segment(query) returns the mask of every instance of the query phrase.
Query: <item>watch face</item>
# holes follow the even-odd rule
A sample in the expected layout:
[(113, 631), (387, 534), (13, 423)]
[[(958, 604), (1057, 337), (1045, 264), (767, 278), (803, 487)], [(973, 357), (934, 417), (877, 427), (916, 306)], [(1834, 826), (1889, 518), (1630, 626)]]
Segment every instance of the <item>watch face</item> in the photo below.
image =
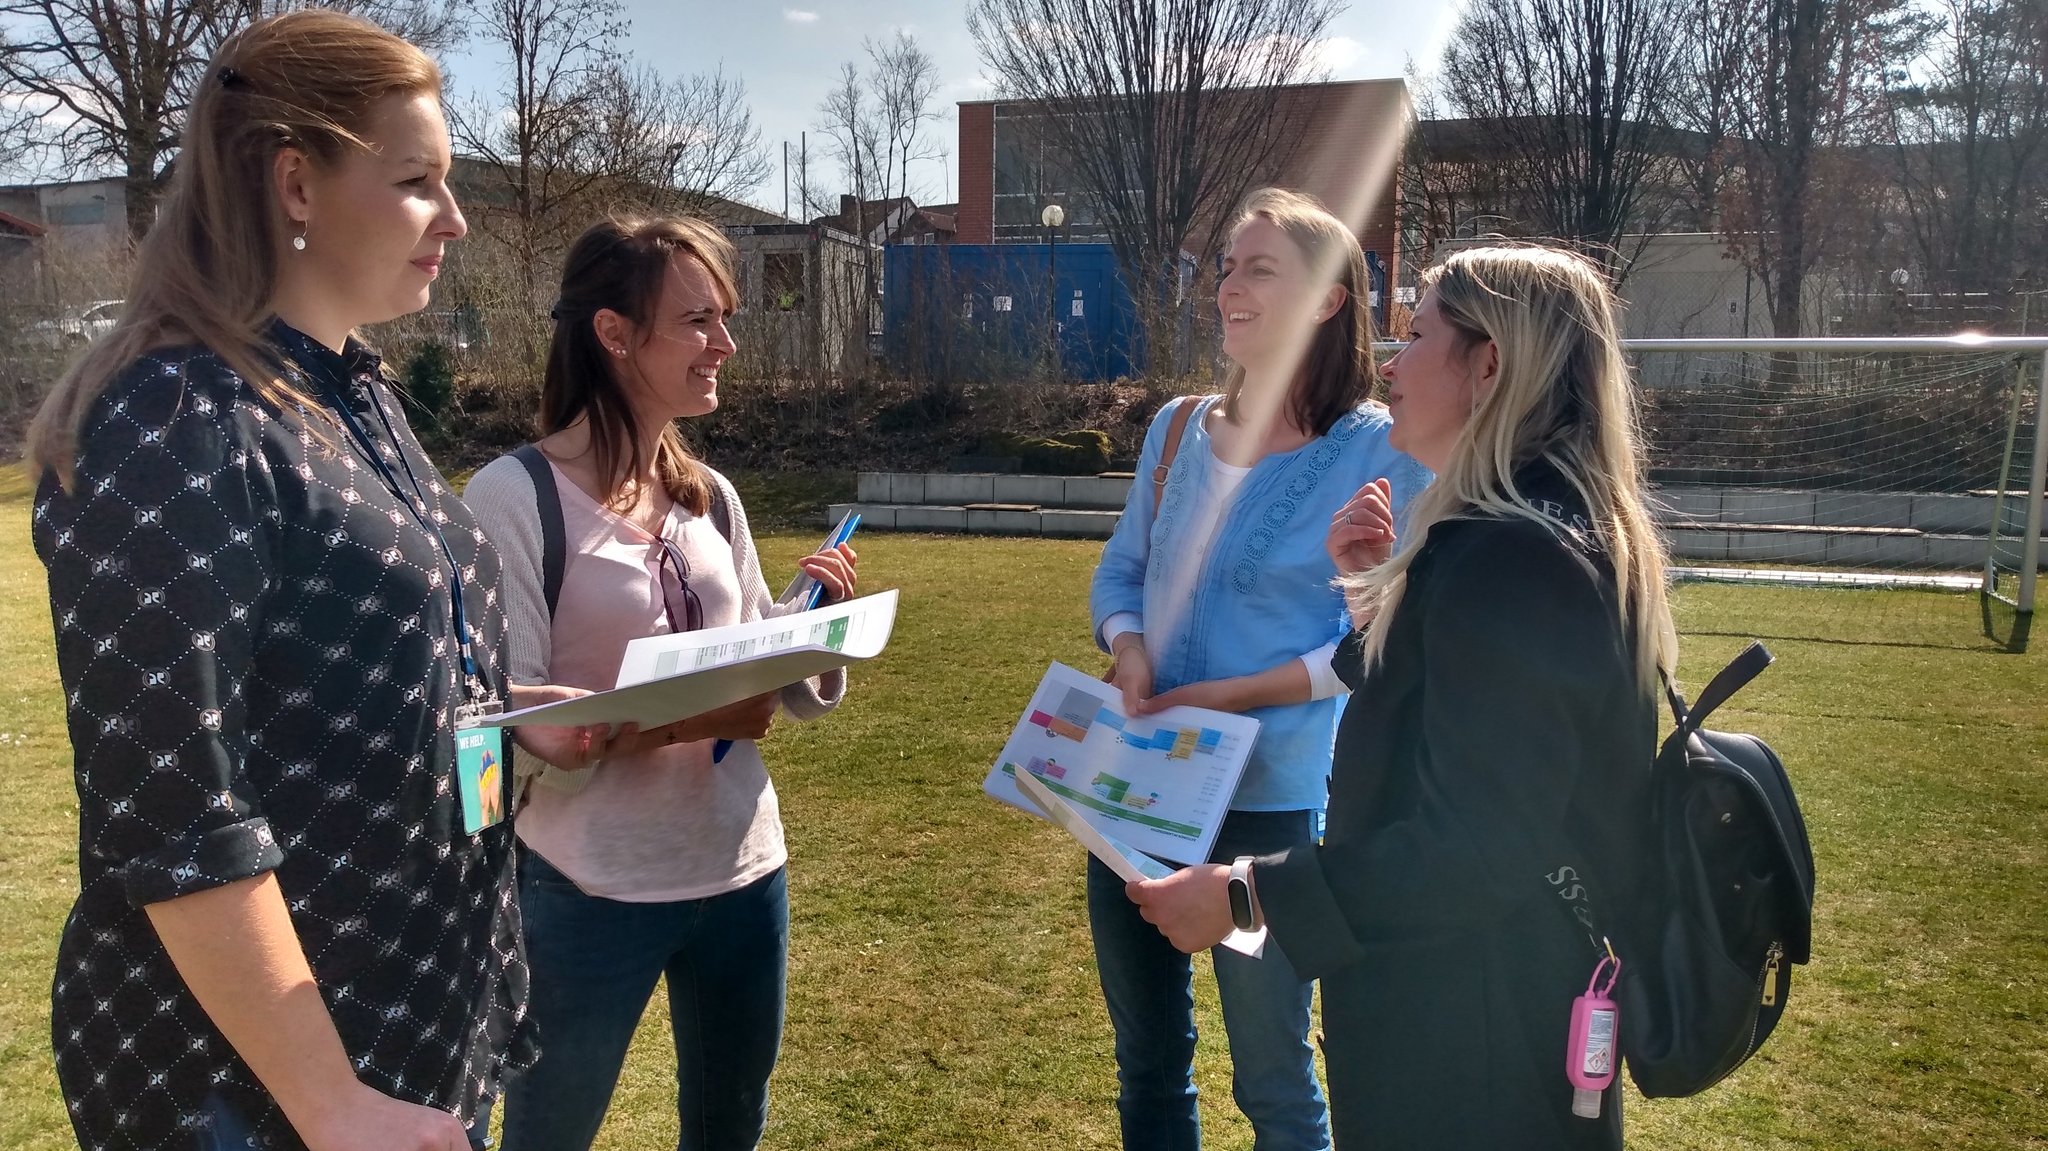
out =
[(1233, 923), (1238, 929), (1248, 931), (1252, 929), (1253, 921), (1249, 887), (1248, 883), (1243, 879), (1233, 876), (1228, 883), (1228, 895)]

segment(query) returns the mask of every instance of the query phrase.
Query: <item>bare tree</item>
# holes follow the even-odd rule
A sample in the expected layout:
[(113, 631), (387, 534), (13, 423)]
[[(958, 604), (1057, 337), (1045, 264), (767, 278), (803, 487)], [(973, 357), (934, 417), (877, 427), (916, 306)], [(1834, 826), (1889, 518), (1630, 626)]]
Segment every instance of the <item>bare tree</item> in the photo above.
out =
[(924, 125), (937, 118), (932, 102), (938, 88), (936, 64), (909, 33), (899, 30), (891, 40), (880, 42), (869, 40), (864, 45), (870, 60), (869, 74), (874, 115), (883, 145), (881, 192), (884, 199), (912, 196), (909, 167), (913, 159), (927, 159), (936, 154), (923, 136)]
[[(181, 132), (191, 86), (220, 40), (254, 18), (310, 4), (272, 0), (130, 0), (120, 3), (82, 3), (75, 0), (0, 0), (0, 88), (32, 113), (3, 126), (12, 147), (48, 170), (119, 173), (123, 177), (129, 235), (139, 240), (153, 220), (155, 200)], [(452, 46), (462, 34), (453, 0), (330, 0), (320, 6), (354, 12), (397, 30), (433, 52)]]
[(462, 44), (467, 35), (465, 9), (469, 0), (213, 0), (227, 11), (226, 22), (219, 28), (224, 34), (259, 18), (307, 8), (321, 8), (360, 16), (403, 38), (438, 58)]
[(678, 191), (680, 210), (701, 212), (716, 200), (734, 200), (757, 189), (768, 180), (774, 170), (761, 143), (761, 133), (752, 116), (744, 80), (719, 69), (674, 80), (667, 85), (661, 149), (666, 184)]
[(1496, 154), (1482, 152), (1467, 123), (1453, 117), (1442, 97), (1439, 78), (1421, 71), (1412, 59), (1405, 71), (1414, 119), (1407, 134), (1399, 174), (1399, 216), (1404, 223), (1402, 259), (1426, 266), (1440, 243), (1507, 217), (1511, 192)]
[(662, 211), (718, 217), (727, 203), (758, 187), (771, 174), (741, 81), (720, 71), (668, 79), (650, 68), (612, 61), (595, 74), (584, 111), (589, 120), (572, 157), (578, 171), (592, 175), (590, 198)]
[(1632, 258), (1620, 250), (1623, 235), (1656, 232), (1664, 210), (1654, 184), (1674, 147), (1664, 110), (1675, 70), (1676, 54), (1670, 30), (1688, 0), (1474, 0), (1460, 19), (1443, 63), (1445, 86), (1482, 147), (1519, 177), (1534, 231), (1577, 244), (1623, 274)]
[(1168, 328), (1178, 254), (1186, 247), (1206, 256), (1216, 248), (1231, 209), (1258, 181), (1271, 179), (1295, 147), (1294, 105), (1278, 88), (1322, 78), (1311, 51), (1339, 7), (1329, 0), (971, 0), (967, 26), (1003, 97), (1037, 107), (1035, 120), (1051, 164), (1067, 166), (1086, 213), (1100, 220), (1146, 321), (1153, 348), (1169, 347)]
[(206, 47), (217, 26), (220, 8), (204, 2), (85, 5), (46, 0), (12, 0), (0, 4), (0, 78), (9, 94), (29, 104), (34, 113), (15, 126), (18, 146), (48, 169), (56, 159), (77, 170), (119, 172), (124, 176), (129, 235), (142, 236), (151, 222), (159, 178), (176, 144), (192, 80), (204, 65)]
[(1668, 99), (1671, 123), (1680, 133), (1679, 160), (1688, 195), (1689, 224), (1699, 231), (1714, 231), (1732, 167), (1738, 159), (1733, 140), (1751, 33), (1762, 21), (1761, 9), (1766, 0), (1723, 0), (1681, 8), (1675, 28), (1678, 64)]
[[(875, 240), (874, 229), (887, 222), (887, 207), (879, 219), (867, 219), (871, 203), (891, 204), (914, 195), (908, 165), (942, 154), (923, 132), (926, 124), (938, 118), (932, 104), (938, 88), (936, 64), (909, 33), (898, 31), (892, 39), (863, 41), (868, 63), (865, 69), (853, 61), (842, 62), (836, 81), (819, 104), (813, 127), (823, 138), (825, 156), (836, 162), (856, 204), (849, 226), (855, 233)], [(820, 193), (814, 180), (804, 203), (813, 214), (836, 214), (840, 209), (831, 191)]]
[[(838, 76), (819, 105), (813, 127), (822, 137), (824, 154), (837, 163), (856, 205), (856, 217), (851, 223), (856, 234), (866, 237), (865, 205), (879, 197), (887, 179), (884, 150), (889, 137), (877, 97), (855, 62), (842, 62)], [(827, 195), (810, 206), (822, 215), (837, 208)]]
[[(885, 148), (891, 137), (877, 95), (869, 89), (856, 64), (845, 61), (834, 84), (819, 105), (816, 127), (825, 139), (827, 154), (838, 162), (844, 180), (850, 185), (851, 219), (846, 222), (861, 244), (860, 332), (873, 331), (873, 309), (877, 274), (875, 254), (870, 245), (870, 232), (874, 223), (867, 218), (868, 207), (889, 179)], [(829, 214), (825, 204), (812, 202), (813, 213)], [(807, 198), (818, 196), (814, 188), (805, 188)]]
[(1895, 85), (1889, 96), (1894, 168), (1906, 229), (1934, 289), (2004, 292), (2016, 276), (2039, 271), (2044, 255), (2037, 207), (2048, 190), (2048, 23), (2040, 4), (2017, 0), (1946, 0), (1924, 66), (1905, 71), (1920, 82)]
[(565, 241), (563, 219), (613, 177), (601, 143), (602, 103), (632, 89), (612, 60), (615, 43), (626, 27), (618, 0), (486, 0), (479, 12), (478, 34), (503, 48), (509, 60), (496, 102), (476, 102), (456, 110), (450, 127), (458, 151), (476, 159), (487, 186), (472, 193), (479, 206), (473, 214), (483, 236), (510, 249), (523, 276), (523, 296), (528, 306), (540, 309), (545, 257)]
[(1730, 249), (1759, 276), (1778, 337), (1802, 335), (1808, 276), (1845, 232), (1840, 225), (1867, 215), (1854, 208), (1876, 191), (1873, 175), (1852, 148), (1869, 140), (1886, 70), (1912, 55), (1911, 43), (1920, 28), (1909, 0), (1757, 0), (1757, 16), (1743, 37), (1731, 111), (1734, 166), (1725, 185), (1721, 226)]

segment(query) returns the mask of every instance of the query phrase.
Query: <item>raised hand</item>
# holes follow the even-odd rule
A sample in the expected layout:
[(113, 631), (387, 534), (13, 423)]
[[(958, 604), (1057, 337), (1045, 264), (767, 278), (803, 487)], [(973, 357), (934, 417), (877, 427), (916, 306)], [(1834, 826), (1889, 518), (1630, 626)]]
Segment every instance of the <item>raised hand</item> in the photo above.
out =
[(1390, 558), (1396, 543), (1389, 482), (1383, 476), (1365, 485), (1333, 515), (1326, 539), (1326, 549), (1341, 574), (1349, 575), (1378, 566)]

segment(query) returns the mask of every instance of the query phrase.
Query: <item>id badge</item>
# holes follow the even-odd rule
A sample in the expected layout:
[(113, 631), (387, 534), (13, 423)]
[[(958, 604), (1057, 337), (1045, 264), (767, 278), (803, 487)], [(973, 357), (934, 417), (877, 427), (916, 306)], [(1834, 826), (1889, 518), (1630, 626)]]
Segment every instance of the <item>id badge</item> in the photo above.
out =
[(507, 812), (509, 791), (503, 746), (504, 728), (475, 726), (485, 715), (503, 709), (487, 703), (483, 705), (465, 705), (457, 711), (457, 726), (454, 736), (457, 755), (457, 782), (465, 834), (474, 835), (503, 821)]

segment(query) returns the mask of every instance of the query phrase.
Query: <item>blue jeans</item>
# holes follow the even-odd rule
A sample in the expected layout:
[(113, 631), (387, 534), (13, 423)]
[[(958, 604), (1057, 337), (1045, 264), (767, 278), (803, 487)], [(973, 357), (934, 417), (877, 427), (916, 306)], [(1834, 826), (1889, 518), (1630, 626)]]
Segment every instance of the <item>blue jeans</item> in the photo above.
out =
[[(1125, 1151), (1195, 1151), (1201, 1143), (1192, 1066), (1196, 1042), (1191, 958), (1175, 949), (1126, 897), (1124, 881), (1091, 855), (1088, 860), (1087, 897), (1099, 976), (1114, 1030), (1119, 1086), (1118, 1106)], [(1326, 1104), (1315, 1076), (1309, 1037), (1313, 984), (1301, 980), (1270, 937), (1260, 960), (1218, 947), (1211, 950), (1233, 1066), (1233, 1098), (1253, 1126), (1256, 1151), (1320, 1151), (1330, 1146)], [(1231, 811), (1219, 832), (1210, 858), (1215, 862), (1270, 852), (1310, 840), (1315, 824), (1312, 810), (1273, 812)]]
[(520, 894), (531, 977), (531, 1006), (542, 1050), (536, 1066), (512, 1079), (505, 1094), (504, 1151), (581, 1151), (590, 1147), (600, 1127), (635, 1030), (659, 979), (666, 976), (675, 1048), (679, 1131), (676, 1146), (683, 1151), (752, 1151), (767, 1123), (769, 1078), (778, 1057), (784, 1018), (788, 931), (786, 868), (740, 889), (699, 900), (662, 903), (627, 903), (587, 895), (538, 855), (521, 849)]

